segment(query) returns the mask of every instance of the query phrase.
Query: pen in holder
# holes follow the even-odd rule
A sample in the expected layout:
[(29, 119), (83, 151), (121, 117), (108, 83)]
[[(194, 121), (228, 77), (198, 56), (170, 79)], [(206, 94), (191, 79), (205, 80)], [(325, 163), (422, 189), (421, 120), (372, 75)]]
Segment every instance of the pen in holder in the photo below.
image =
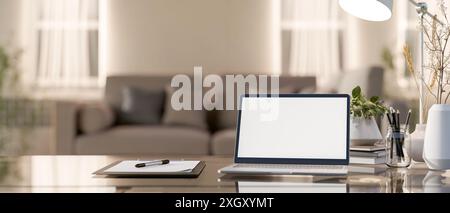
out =
[(409, 156), (409, 150), (407, 150), (408, 145), (410, 142), (410, 137), (408, 129), (408, 125), (410, 117), (411, 111), (408, 114), (407, 120), (405, 125), (400, 125), (400, 112), (395, 110), (391, 109), (387, 116), (390, 124), (390, 125), (386, 139), (386, 147), (387, 155), (386, 164), (390, 167), (407, 167), (411, 164), (411, 159)]

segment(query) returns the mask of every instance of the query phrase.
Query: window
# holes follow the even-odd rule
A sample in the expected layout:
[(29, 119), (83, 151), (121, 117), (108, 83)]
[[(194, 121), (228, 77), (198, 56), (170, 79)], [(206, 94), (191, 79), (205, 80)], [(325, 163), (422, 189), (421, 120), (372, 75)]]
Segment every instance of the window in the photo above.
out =
[(282, 66), (283, 74), (317, 76), (319, 84), (323, 83), (330, 79), (334, 73), (340, 72), (342, 68), (342, 59), (341, 57), (343, 25), (341, 21), (341, 17), (337, 0), (281, 0), (281, 31)]
[(99, 86), (102, 80), (99, 76), (102, 76), (99, 67), (99, 32), (100, 26), (99, 15), (101, 0), (33, 0), (32, 6), (34, 14), (34, 33), (35, 37), (33, 42), (35, 51), (33, 74), (33, 78), (38, 87), (51, 88), (94, 88)]
[(417, 15), (416, 8), (406, 0), (403, 0), (396, 2), (397, 5), (395, 13), (397, 13), (399, 18), (398, 21), (398, 35), (397, 46), (395, 50), (391, 50), (398, 53), (396, 58), (397, 72), (398, 82), (400, 86), (405, 87), (414, 86), (409, 72), (407, 68), (406, 62), (402, 54), (402, 50), (405, 44), (409, 46), (412, 52), (412, 56), (415, 63), (417, 69), (419, 68), (420, 56), (420, 42), (419, 21)]
[[(405, 87), (416, 87), (412, 77), (407, 69), (406, 63), (402, 54), (402, 47), (406, 44), (410, 47), (416, 71), (420, 71), (420, 55), (421, 51), (420, 32), (420, 21), (417, 14), (416, 7), (406, 0), (400, 0), (395, 2), (396, 6), (396, 10), (394, 13), (398, 14), (398, 34), (397, 45), (395, 51), (398, 52), (398, 56), (396, 60), (397, 70), (397, 76), (399, 80), (400, 86)], [(437, 1), (431, 1), (427, 0), (428, 6), (428, 11), (432, 14), (437, 14), (439, 15), (437, 7)], [(427, 52), (426, 47), (424, 50), (425, 58), (425, 62), (426, 64)], [(425, 17), (430, 21), (432, 20), (428, 17)], [(427, 74), (425, 71), (425, 75)]]

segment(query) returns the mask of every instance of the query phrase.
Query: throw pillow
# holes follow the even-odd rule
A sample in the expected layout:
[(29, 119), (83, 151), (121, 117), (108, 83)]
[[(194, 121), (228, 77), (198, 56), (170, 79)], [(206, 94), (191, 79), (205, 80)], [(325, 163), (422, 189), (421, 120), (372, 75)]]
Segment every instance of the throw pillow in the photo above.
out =
[(164, 91), (151, 91), (143, 90), (138, 88), (130, 87), (125, 87), (122, 92), (122, 101), (121, 106), (118, 113), (118, 124), (154, 125), (160, 123), (164, 101)]

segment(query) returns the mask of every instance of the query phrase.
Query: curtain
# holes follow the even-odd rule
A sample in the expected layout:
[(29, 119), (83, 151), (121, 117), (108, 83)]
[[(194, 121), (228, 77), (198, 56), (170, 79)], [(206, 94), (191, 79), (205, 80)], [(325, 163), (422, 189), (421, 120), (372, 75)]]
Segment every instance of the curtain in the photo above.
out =
[(323, 84), (332, 78), (334, 74), (340, 72), (340, 67), (339, 32), (341, 28), (338, 13), (338, 0), (283, 0), (282, 25), (283, 29), (287, 30), (291, 30), (290, 41), (289, 72), (292, 75), (305, 76), (312, 75), (317, 77), (319, 85)]
[(36, 76), (41, 84), (48, 86), (69, 87), (73, 87), (88, 86), (92, 67), (90, 62), (92, 58), (90, 54), (92, 41), (90, 41), (89, 30), (98, 28), (95, 23), (89, 20), (90, 5), (96, 0), (39, 0), (37, 3), (38, 15), (37, 20), (38, 38), (37, 44), (38, 48), (37, 65), (37, 71)]

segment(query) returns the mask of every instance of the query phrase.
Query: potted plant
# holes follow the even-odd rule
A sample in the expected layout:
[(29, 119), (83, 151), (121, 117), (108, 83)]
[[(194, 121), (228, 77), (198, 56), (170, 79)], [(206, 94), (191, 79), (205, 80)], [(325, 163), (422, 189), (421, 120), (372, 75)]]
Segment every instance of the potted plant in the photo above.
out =
[[(22, 153), (26, 152), (29, 145), (29, 137), (39, 118), (38, 110), (42, 110), (40, 105), (35, 104), (22, 89), (21, 80), (21, 70), (19, 69), (19, 65), (22, 53), (20, 49), (14, 48), (8, 45), (4, 46), (0, 44), (0, 155), (7, 153), (7, 154), (18, 153)], [(2, 169), (0, 164), (0, 174)]]
[[(408, 47), (404, 48), (408, 69), (412, 74), (416, 84), (421, 92), (420, 88), (424, 89), (423, 95), (421, 95), (423, 111), (420, 112), (423, 117), (427, 119), (423, 148), (423, 159), (429, 168), (435, 170), (443, 170), (450, 169), (450, 133), (448, 129), (450, 125), (450, 105), (448, 105), (450, 98), (450, 50), (448, 44), (450, 40), (450, 24), (446, 14), (447, 8), (444, 1), (439, 1), (438, 7), (440, 14), (441, 20), (438, 20), (438, 16), (433, 16), (432, 21), (425, 22), (422, 30), (425, 38), (425, 45), (428, 58), (425, 61), (424, 72), (415, 72), (410, 51)], [(429, 108), (428, 115), (425, 111)]]
[(362, 146), (364, 145), (369, 146), (383, 139), (383, 138), (376, 122), (376, 117), (383, 116), (387, 112), (387, 108), (383, 104), (382, 100), (376, 96), (370, 98), (366, 98), (362, 93), (361, 87), (357, 85), (352, 91), (351, 103), (350, 107), (351, 115), (351, 120), (350, 137), (352, 145), (358, 146)]

